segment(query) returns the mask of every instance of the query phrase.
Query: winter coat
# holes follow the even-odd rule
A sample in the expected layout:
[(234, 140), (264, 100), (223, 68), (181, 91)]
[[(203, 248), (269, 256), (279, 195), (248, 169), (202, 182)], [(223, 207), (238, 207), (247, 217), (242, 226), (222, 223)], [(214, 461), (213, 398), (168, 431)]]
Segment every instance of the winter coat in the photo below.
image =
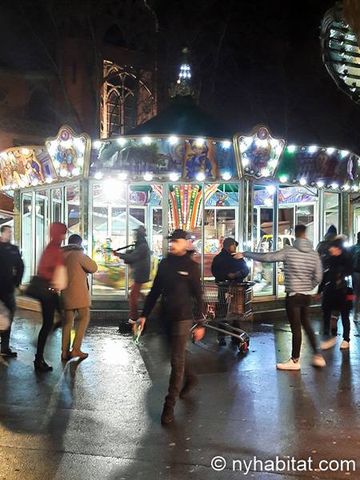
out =
[(61, 223), (55, 222), (50, 227), (50, 241), (43, 252), (39, 262), (38, 269), (38, 275), (42, 278), (50, 282), (53, 280), (55, 269), (59, 266), (64, 265), (64, 260), (63, 253), (61, 249), (61, 245), (62, 239), (67, 230), (65, 225)]
[[(199, 265), (192, 260), (188, 255), (178, 256), (170, 254), (160, 262), (157, 274), (150, 292), (147, 297), (143, 309), (142, 316), (147, 317), (151, 312), (158, 298), (161, 294), (161, 309), (162, 317), (168, 322), (187, 320), (191, 320), (195, 312), (195, 318), (200, 318), (202, 310), (202, 295)], [(196, 308), (193, 313), (194, 302)]]
[(65, 310), (74, 310), (82, 308), (90, 307), (91, 303), (87, 274), (97, 272), (97, 263), (85, 254), (81, 246), (75, 245), (66, 245), (62, 250), (64, 257), (65, 265), (67, 269), (68, 277), (68, 284), (66, 289), (62, 291), (62, 297)]
[(151, 261), (150, 256), (150, 250), (147, 242), (144, 236), (138, 234), (134, 249), (130, 252), (126, 253), (118, 253), (119, 258), (123, 259), (125, 263), (131, 266), (131, 274), (134, 282), (141, 284), (145, 283), (149, 281), (150, 273), (150, 265)]
[(288, 246), (281, 250), (275, 252), (263, 253), (244, 252), (244, 256), (260, 262), (284, 262), (285, 290), (288, 293), (295, 293), (310, 292), (321, 282), (323, 273), (320, 258), (317, 252), (313, 250), (311, 242), (307, 239), (299, 238), (295, 241), (293, 246)]
[[(216, 282), (221, 282), (229, 280), (233, 280), (237, 281), (242, 282), (245, 277), (249, 274), (249, 269), (246, 263), (243, 259), (235, 259), (231, 253), (224, 249), (222, 249), (220, 253), (214, 257), (211, 267), (212, 274), (214, 275)], [(235, 274), (235, 278), (231, 279), (228, 275), (231, 273)]]
[(24, 264), (22, 260), (21, 255), (18, 248), (14, 245), (9, 242), (0, 242), (0, 293), (13, 293), (16, 287), (20, 285), (23, 276), (24, 270)]

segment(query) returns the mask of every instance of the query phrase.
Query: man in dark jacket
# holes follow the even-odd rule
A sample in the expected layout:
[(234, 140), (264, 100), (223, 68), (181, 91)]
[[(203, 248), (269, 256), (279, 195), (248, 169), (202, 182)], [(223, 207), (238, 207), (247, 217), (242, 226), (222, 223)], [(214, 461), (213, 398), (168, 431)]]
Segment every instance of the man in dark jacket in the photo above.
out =
[(146, 299), (142, 315), (138, 322), (142, 329), (158, 298), (161, 294), (162, 315), (171, 349), (171, 373), (168, 392), (166, 397), (161, 419), (161, 424), (167, 424), (172, 422), (174, 418), (174, 407), (178, 396), (183, 397), (196, 385), (197, 379), (191, 371), (186, 358), (186, 344), (189, 337), (189, 331), (193, 323), (193, 308), (194, 300), (196, 305), (195, 318), (200, 319), (202, 310), (202, 295), (200, 277), (200, 270), (198, 264), (193, 261), (187, 253), (189, 236), (184, 230), (179, 229), (174, 231), (170, 237), (170, 254), (161, 261), (151, 290)]
[(16, 357), (17, 353), (10, 349), (9, 341), (10, 343), (11, 323), (12, 323), (16, 307), (15, 296), (15, 288), (20, 285), (24, 271), (24, 265), (18, 248), (10, 242), (12, 235), (12, 227), (5, 225), (0, 229), (0, 286), (0, 299), (9, 311), (10, 315), (10, 326), (8, 330), (1, 332), (1, 355), (8, 357)]
[(319, 254), (322, 264), (324, 272), (325, 271), (328, 265), (329, 257), (330, 259), (329, 248), (330, 246), (337, 236), (337, 230), (335, 226), (334, 225), (330, 225), (324, 237), (324, 240), (320, 241), (316, 248), (316, 249)]
[(146, 230), (142, 225), (139, 228), (135, 230), (136, 236), (135, 248), (131, 251), (126, 253), (116, 253), (116, 255), (132, 268), (132, 272), (133, 282), (131, 286), (129, 298), (129, 304), (130, 308), (129, 321), (131, 323), (135, 322), (138, 318), (138, 300), (142, 286), (149, 281), (151, 260), (150, 250), (146, 238)]
[(354, 295), (354, 322), (358, 322), (360, 318), (360, 231), (357, 234), (357, 243), (350, 248), (350, 252), (352, 259), (353, 270), (352, 277), (352, 283)]
[[(230, 282), (237, 282), (241, 283), (249, 273), (249, 269), (244, 259), (240, 259), (236, 258), (236, 248), (239, 244), (234, 239), (229, 237), (224, 239), (223, 243), (223, 247), (220, 253), (214, 257), (211, 267), (212, 273), (218, 286), (218, 301), (216, 309), (216, 316), (218, 319), (225, 318), (227, 313), (226, 293), (228, 292)], [(218, 337), (219, 346), (225, 346), (226, 342), (224, 334), (219, 332)], [(234, 326), (240, 328), (240, 324), (235, 320), (233, 323)], [(232, 342), (236, 344), (238, 342), (232, 337)], [(222, 326), (220, 322), (220, 327)]]

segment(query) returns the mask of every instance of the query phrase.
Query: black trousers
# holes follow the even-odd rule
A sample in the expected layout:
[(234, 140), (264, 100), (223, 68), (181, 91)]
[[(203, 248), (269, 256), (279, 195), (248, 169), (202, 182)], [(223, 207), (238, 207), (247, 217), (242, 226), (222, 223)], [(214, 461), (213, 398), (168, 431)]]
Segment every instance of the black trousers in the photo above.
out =
[(185, 381), (194, 376), (188, 361), (186, 349), (187, 342), (189, 338), (189, 331), (193, 324), (193, 320), (181, 320), (183, 321), (172, 322), (166, 329), (167, 340), (170, 348), (170, 353), (171, 371), (168, 392), (165, 400), (168, 405), (174, 406)]
[(56, 310), (60, 312), (60, 298), (58, 294), (52, 291), (47, 297), (41, 300), (42, 318), (42, 326), (39, 333), (37, 347), (37, 356), (43, 357), (44, 350), (47, 338), (53, 327), (54, 315)]
[(343, 339), (350, 342), (350, 317), (349, 319), (350, 311), (349, 305), (346, 299), (346, 291), (335, 291), (331, 289), (323, 291), (322, 303), (324, 334), (326, 336), (330, 336), (330, 331), (332, 335), (336, 335), (336, 329), (331, 330), (331, 318), (333, 312), (340, 312), (343, 328)]
[(10, 313), (10, 325), (8, 330), (1, 332), (1, 351), (4, 352), (9, 349), (11, 329), (12, 324), (16, 308), (15, 296), (15, 292), (0, 292), (0, 299), (4, 304)]
[(302, 340), (302, 327), (303, 327), (308, 338), (314, 354), (318, 353), (317, 345), (314, 331), (309, 321), (309, 308), (311, 301), (311, 296), (309, 295), (296, 294), (296, 295), (286, 297), (286, 310), (292, 333), (292, 358), (297, 360), (300, 356), (300, 352)]

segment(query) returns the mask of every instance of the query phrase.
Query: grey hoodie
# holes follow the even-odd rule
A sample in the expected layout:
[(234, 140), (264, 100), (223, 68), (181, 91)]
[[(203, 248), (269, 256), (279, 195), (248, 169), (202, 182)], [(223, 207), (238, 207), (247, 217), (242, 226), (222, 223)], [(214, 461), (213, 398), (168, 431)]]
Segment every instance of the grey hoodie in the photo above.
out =
[(288, 293), (295, 293), (310, 292), (321, 282), (323, 274), (320, 258), (317, 252), (314, 250), (310, 241), (302, 238), (297, 238), (293, 246), (287, 246), (283, 249), (275, 252), (263, 253), (244, 252), (244, 256), (260, 262), (284, 262), (285, 290)]

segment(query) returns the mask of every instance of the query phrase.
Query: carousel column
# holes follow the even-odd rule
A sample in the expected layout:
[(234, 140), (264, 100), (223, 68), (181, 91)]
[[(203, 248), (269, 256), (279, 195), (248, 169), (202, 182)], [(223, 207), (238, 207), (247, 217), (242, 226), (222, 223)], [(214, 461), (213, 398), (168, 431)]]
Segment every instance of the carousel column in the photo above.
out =
[[(91, 207), (89, 199), (90, 199), (90, 195), (89, 180), (87, 179), (82, 179), (80, 182), (80, 202), (79, 209), (80, 221), (79, 230), (85, 244), (88, 244), (89, 240), (89, 220), (91, 213), (89, 210)], [(88, 247), (88, 251), (91, 252), (90, 244)]]
[(13, 222), (14, 240), (15, 244), (20, 245), (21, 245), (21, 214), (20, 216), (21, 208), (21, 195), (20, 190), (15, 190), (14, 193), (14, 212), (13, 210), (14, 217)]
[(318, 191), (318, 199), (319, 197), (318, 204), (318, 214), (319, 218), (318, 219), (318, 229), (319, 241), (323, 240), (324, 234), (324, 214), (325, 216), (324, 207), (324, 192), (321, 188)]
[(167, 238), (169, 234), (169, 225), (170, 221), (169, 216), (169, 184), (164, 182), (163, 186), (162, 207), (162, 221), (163, 225), (162, 226), (163, 235), (162, 254), (164, 258), (167, 254), (168, 250), (168, 242)]
[(253, 240), (252, 236), (254, 231), (253, 226), (253, 184), (247, 179), (242, 178), (240, 182), (240, 191), (239, 204), (240, 208), (239, 215), (239, 232), (240, 236), (239, 241), (241, 249), (246, 250), (252, 250)]
[[(279, 187), (280, 186), (276, 185), (276, 189), (273, 195), (273, 240), (272, 251), (276, 251), (278, 247), (278, 230), (279, 208), (279, 203), (278, 199)], [(277, 295), (278, 291), (278, 265), (276, 262), (273, 266), (273, 295)]]

